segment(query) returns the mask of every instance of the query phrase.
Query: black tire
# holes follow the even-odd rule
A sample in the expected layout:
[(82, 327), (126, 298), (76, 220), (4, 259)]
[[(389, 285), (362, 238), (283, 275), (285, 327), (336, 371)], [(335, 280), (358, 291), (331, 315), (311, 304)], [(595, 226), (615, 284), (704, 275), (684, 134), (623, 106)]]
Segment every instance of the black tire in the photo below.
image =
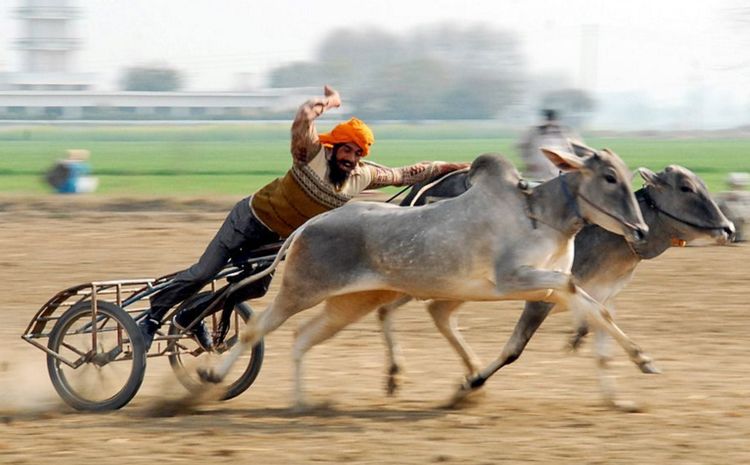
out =
[[(47, 356), (48, 372), (54, 387), (63, 400), (73, 408), (83, 411), (105, 411), (118, 409), (126, 405), (135, 395), (143, 382), (146, 366), (146, 350), (139, 328), (130, 315), (120, 307), (111, 302), (97, 301), (97, 349), (92, 353), (92, 306), (89, 300), (74, 305), (62, 314), (50, 333), (48, 349), (70, 361), (84, 361), (74, 369), (51, 354)], [(113, 382), (104, 382), (114, 377), (119, 378)], [(92, 373), (96, 379), (88, 379)]]
[[(264, 343), (261, 339), (247, 355), (239, 359), (235, 365), (235, 370), (230, 372), (225, 380), (226, 390), (219, 400), (228, 400), (240, 395), (252, 385), (261, 370), (264, 356)], [(198, 378), (195, 368), (196, 363), (185, 363), (189, 360), (207, 356), (206, 352), (193, 350), (185, 350), (185, 344), (192, 344), (195, 348), (198, 344), (191, 340), (180, 339), (180, 344), (184, 346), (179, 350), (171, 352), (168, 358), (171, 366), (181, 384), (191, 392), (200, 392), (205, 384)], [(253, 312), (249, 304), (243, 302), (235, 306), (234, 310), (244, 324), (249, 320)], [(220, 348), (218, 352), (219, 355), (227, 351), (235, 344), (237, 336), (233, 334), (235, 319), (233, 315), (230, 331), (227, 335), (224, 347)], [(206, 300), (211, 297), (211, 292), (202, 292), (182, 304), (177, 311), (187, 306), (191, 306), (200, 300)], [(210, 315), (203, 319), (211, 331), (216, 317)], [(179, 335), (180, 330), (170, 321), (169, 336)], [(216, 350), (213, 354), (217, 354)]]

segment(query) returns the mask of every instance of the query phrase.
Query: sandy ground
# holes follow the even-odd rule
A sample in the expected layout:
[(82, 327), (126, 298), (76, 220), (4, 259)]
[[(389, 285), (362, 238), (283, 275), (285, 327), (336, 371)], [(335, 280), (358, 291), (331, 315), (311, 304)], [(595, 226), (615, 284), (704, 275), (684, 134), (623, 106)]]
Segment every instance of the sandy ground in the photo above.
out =
[[(292, 330), (315, 310), (296, 316), (266, 339), (266, 359), (259, 378), (247, 392), (232, 401), (203, 404), (178, 416), (154, 416), (153, 405), (185, 395), (164, 359), (150, 359), (146, 379), (137, 397), (122, 410), (103, 414), (77, 413), (60, 402), (47, 376), (44, 354), (19, 338), (37, 309), (58, 290), (92, 280), (157, 276), (188, 266), (200, 253), (235, 200), (143, 202), (78, 200), (71, 202), (0, 198), (0, 316), (0, 463), (200, 463), (459, 463), (750, 464), (750, 370), (747, 275), (750, 270), (750, 250), (747, 246), (674, 248), (657, 260), (642, 264), (633, 282), (618, 298), (619, 321), (622, 327), (652, 355), (664, 374), (643, 376), (618, 349), (613, 366), (623, 398), (639, 402), (644, 411), (630, 414), (605, 409), (600, 399), (590, 342), (575, 356), (562, 351), (570, 327), (567, 315), (554, 315), (543, 326), (521, 359), (487, 383), (483, 398), (459, 411), (440, 408), (462, 377), (462, 365), (428, 319), (420, 304), (410, 304), (398, 315), (397, 326), (407, 362), (406, 382), (396, 398), (384, 395), (384, 349), (374, 314), (312, 351), (307, 358), (307, 390), (314, 401), (330, 401), (330, 407), (299, 415), (290, 410)], [(466, 338), (487, 363), (497, 355), (520, 312), (520, 303), (469, 304), (461, 311), (461, 324)], [(273, 292), (252, 305), (261, 309)]]

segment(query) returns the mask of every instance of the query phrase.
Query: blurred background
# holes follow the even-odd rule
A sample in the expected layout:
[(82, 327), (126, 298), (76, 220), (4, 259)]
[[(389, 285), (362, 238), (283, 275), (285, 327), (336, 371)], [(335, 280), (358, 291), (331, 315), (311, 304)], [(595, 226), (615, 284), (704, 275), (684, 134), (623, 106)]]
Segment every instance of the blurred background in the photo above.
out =
[[(350, 1), (326, 0), (312, 4), (299, 0), (265, 2), (221, 1), (6, 0), (0, 6), (0, 87), (4, 91), (68, 91), (67, 95), (12, 100), (4, 94), (0, 112), (3, 118), (131, 118), (152, 116), (182, 118), (278, 118), (290, 106), (326, 82), (339, 87), (348, 104), (346, 110), (370, 119), (494, 119), (512, 124), (533, 121), (540, 106), (558, 106), (571, 124), (594, 129), (716, 129), (745, 125), (750, 119), (750, 57), (746, 51), (750, 43), (750, 8), (738, 0), (684, 3), (676, 0), (619, 2), (516, 0), (463, 2), (459, 1), (367, 2), (353, 7)], [(182, 92), (181, 98), (121, 96), (125, 92)]]
[[(297, 106), (329, 84), (339, 89), (345, 105), (323, 118), (332, 121), (355, 115), (376, 126), (378, 160), (388, 164), (424, 159), (471, 159), (483, 151), (499, 151), (518, 161), (518, 142), (530, 125), (539, 124), (541, 109), (555, 109), (561, 122), (593, 145), (610, 146), (630, 163), (661, 169), (668, 163), (682, 163), (706, 176), (712, 190), (720, 190), (728, 172), (749, 171), (744, 154), (750, 129), (750, 28), (750, 7), (740, 0), (697, 2), (635, 0), (627, 2), (514, 0), (465, 2), (453, 0), (363, 2), (279, 0), (273, 2), (148, 0), (5, 0), (0, 9), (0, 191), (34, 193), (49, 191), (39, 180), (50, 163), (70, 149), (89, 150), (100, 193), (247, 193), (287, 168), (288, 127)], [(159, 174), (172, 176), (168, 182), (151, 179)]]

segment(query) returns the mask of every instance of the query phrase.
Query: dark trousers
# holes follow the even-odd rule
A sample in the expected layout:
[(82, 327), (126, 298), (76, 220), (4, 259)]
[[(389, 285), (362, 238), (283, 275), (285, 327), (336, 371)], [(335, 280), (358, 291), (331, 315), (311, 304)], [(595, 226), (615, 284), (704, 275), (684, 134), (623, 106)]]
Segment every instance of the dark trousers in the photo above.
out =
[(240, 249), (249, 250), (281, 240), (279, 235), (270, 230), (254, 217), (249, 205), (249, 198), (245, 198), (235, 205), (210, 243), (198, 261), (188, 269), (180, 273), (173, 278), (173, 285), (159, 292), (151, 297), (151, 308), (149, 316), (160, 321), (173, 306), (193, 295), (214, 278), (214, 277)]

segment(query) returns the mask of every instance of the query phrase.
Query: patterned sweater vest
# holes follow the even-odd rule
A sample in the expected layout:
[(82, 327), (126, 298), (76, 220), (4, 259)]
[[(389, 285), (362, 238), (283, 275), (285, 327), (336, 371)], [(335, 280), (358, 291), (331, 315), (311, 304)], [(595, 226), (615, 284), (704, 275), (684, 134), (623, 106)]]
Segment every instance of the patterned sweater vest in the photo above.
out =
[(347, 193), (336, 192), (330, 184), (324, 181), (307, 165), (293, 166), (284, 176), (275, 180), (254, 194), (251, 200), (251, 207), (256, 217), (264, 224), (282, 237), (287, 237), (296, 229), (309, 219), (319, 214), (343, 205), (353, 197)]

